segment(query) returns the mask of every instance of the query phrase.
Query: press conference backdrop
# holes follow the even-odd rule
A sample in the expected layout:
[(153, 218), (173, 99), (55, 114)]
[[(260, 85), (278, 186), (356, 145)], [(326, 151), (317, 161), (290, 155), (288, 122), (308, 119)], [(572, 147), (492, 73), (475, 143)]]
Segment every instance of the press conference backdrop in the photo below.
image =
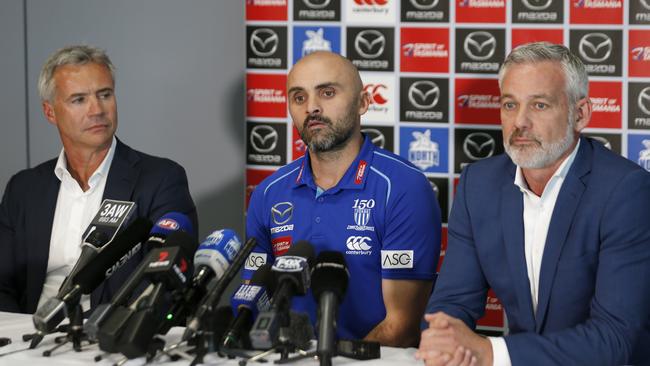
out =
[(61, 145), (56, 129), (44, 119), (37, 93), (36, 82), (40, 68), (49, 54), (63, 46), (76, 43), (87, 43), (106, 49), (117, 69), (116, 95), (118, 102), (119, 126), (116, 134), (127, 144), (146, 153), (168, 157), (182, 164), (187, 172), (191, 193), (199, 210), (201, 237), (218, 228), (229, 227), (243, 235), (244, 183), (244, 100), (243, 96), (245, 68), (242, 62), (244, 55), (244, 4), (238, 1), (183, 0), (1, 0), (0, 6), (0, 121), (2, 128), (0, 135), (0, 194), (11, 176), (21, 169), (35, 166), (58, 155)]
[[(365, 90), (371, 94), (371, 106), (362, 120), (363, 131), (378, 145), (407, 158), (426, 175), (438, 197), (443, 213), (443, 257), (446, 246), (446, 223), (455, 185), (462, 169), (466, 164), (504, 152), (500, 129), (497, 72), (507, 53), (519, 44), (543, 40), (566, 45), (586, 63), (590, 78), (590, 91), (594, 113), (585, 135), (597, 138), (609, 148), (650, 170), (650, 0), (512, 0), (246, 0), (247, 197), (257, 184), (279, 167), (301, 156), (306, 149), (287, 114), (286, 75), (291, 66), (304, 55), (317, 50), (330, 50), (347, 56), (361, 72)], [(486, 316), (480, 323), (484, 329), (500, 331), (504, 326), (503, 309), (491, 292), (486, 303)]]

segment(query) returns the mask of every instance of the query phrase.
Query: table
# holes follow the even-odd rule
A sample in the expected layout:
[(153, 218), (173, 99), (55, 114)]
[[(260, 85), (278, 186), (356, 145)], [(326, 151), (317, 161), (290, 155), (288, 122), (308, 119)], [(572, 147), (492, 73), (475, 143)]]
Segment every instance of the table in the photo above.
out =
[[(53, 353), (51, 357), (41, 356), (44, 350), (51, 348), (55, 345), (54, 339), (58, 334), (52, 334), (45, 337), (35, 349), (18, 352), (4, 356), (0, 356), (0, 365), (23, 366), (89, 365), (104, 366), (112, 365), (122, 359), (122, 355), (112, 354), (98, 362), (94, 362), (94, 357), (102, 353), (96, 344), (89, 346), (85, 344), (81, 352), (73, 352), (71, 345), (65, 345)], [(22, 342), (22, 335), (34, 332), (31, 315), (0, 312), (0, 337), (11, 337), (12, 343), (0, 349), (0, 354), (28, 348), (29, 342)], [(416, 349), (412, 348), (405, 349), (389, 347), (381, 347), (382, 359), (362, 361), (339, 357), (333, 358), (333, 365), (389, 366), (411, 364), (420, 364), (414, 357)], [(210, 354), (206, 356), (204, 364), (209, 365), (238, 366), (238, 361), (219, 357), (215, 354)], [(166, 356), (162, 356), (159, 360), (152, 361), (151, 365), (189, 365), (189, 361), (183, 359), (173, 362)], [(173, 328), (166, 337), (167, 345), (179, 340), (183, 332), (183, 328)], [(318, 361), (313, 359), (303, 359), (287, 365), (319, 365)], [(137, 366), (144, 365), (146, 361), (144, 357), (127, 361), (124, 366)], [(269, 363), (259, 363), (253, 362), (248, 365), (274, 365)], [(274, 355), (271, 359), (277, 359), (280, 355)]]

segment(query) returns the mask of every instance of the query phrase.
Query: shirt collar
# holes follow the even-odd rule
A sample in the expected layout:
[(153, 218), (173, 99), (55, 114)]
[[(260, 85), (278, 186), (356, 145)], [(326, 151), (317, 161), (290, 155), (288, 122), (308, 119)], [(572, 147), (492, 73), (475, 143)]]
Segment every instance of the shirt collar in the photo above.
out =
[[(111, 145), (107, 154), (104, 159), (100, 165), (91, 176), (89, 180), (89, 186), (92, 188), (95, 182), (99, 179), (107, 176), (115, 153), (116, 145), (116, 140), (115, 136), (113, 136)], [(71, 176), (67, 169), (67, 160), (65, 156), (65, 152), (64, 148), (62, 148), (58, 157), (54, 172), (57, 178), (61, 181), (63, 181), (64, 176)]]
[[(578, 139), (578, 142), (572, 152), (562, 163), (556, 170), (550, 179), (558, 178), (565, 179), (568, 173), (568, 172), (574, 161), (580, 146), (580, 139)], [(528, 185), (525, 180), (523, 174), (521, 167), (517, 166), (516, 171), (514, 183), (516, 185), (524, 192), (530, 192)]]
[[(364, 188), (370, 168), (374, 152), (376, 148), (369, 138), (370, 137), (364, 135), (364, 140), (359, 153), (337, 185), (325, 192), (336, 192), (342, 189), (360, 189)], [(311, 168), (309, 151), (307, 148), (302, 164), (295, 182), (294, 188), (299, 186), (306, 185), (316, 190), (317, 188), (313, 178), (313, 173)]]

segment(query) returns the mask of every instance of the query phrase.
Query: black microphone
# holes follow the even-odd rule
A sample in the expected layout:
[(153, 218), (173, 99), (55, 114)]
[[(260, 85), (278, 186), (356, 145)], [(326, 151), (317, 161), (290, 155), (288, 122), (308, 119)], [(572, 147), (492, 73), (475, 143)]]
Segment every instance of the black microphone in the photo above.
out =
[(310, 285), (310, 269), (313, 263), (314, 255), (314, 247), (306, 241), (299, 241), (293, 245), (284, 256), (277, 257), (274, 262), (272, 268), (275, 286), (271, 309), (259, 314), (249, 334), (253, 348), (258, 349), (269, 349), (277, 342), (280, 329), (289, 327), (290, 323), (289, 313), (291, 297), (298, 295), (305, 295)]
[[(110, 303), (100, 304), (95, 309), (84, 325), (84, 329), (89, 339), (96, 340), (97, 331), (102, 323), (117, 306), (124, 305), (130, 298), (134, 290), (139, 286), (142, 281), (143, 273), (148, 263), (145, 258), (137, 268), (115, 294)], [(150, 236), (144, 246), (147, 252), (153, 249), (163, 247), (168, 236), (175, 231), (184, 231), (189, 233), (193, 232), (191, 221), (187, 216), (181, 213), (171, 212), (162, 216), (156, 223), (150, 232)]]
[(235, 277), (243, 265), (250, 253), (257, 244), (256, 238), (249, 238), (241, 249), (233, 259), (231, 266), (226, 270), (221, 278), (214, 278), (208, 283), (206, 295), (199, 304), (193, 318), (189, 320), (185, 331), (181, 340), (188, 340), (192, 335), (198, 331), (205, 317), (213, 316), (216, 308), (221, 297), (234, 277)]
[(66, 305), (78, 304), (81, 294), (90, 294), (106, 278), (110, 277), (112, 273), (140, 250), (141, 244), (146, 238), (152, 224), (148, 219), (138, 218), (97, 254), (94, 259), (81, 269), (72, 279), (69, 291), (60, 294), (50, 299), (34, 313), (33, 318), (34, 325), (39, 332), (50, 333), (63, 319), (62, 312), (66, 310)]
[(311, 287), (313, 296), (319, 305), (318, 310), (318, 333), (317, 354), (320, 360), (321, 366), (327, 366), (331, 365), (331, 358), (336, 355), (337, 349), (336, 341), (335, 337), (336, 333), (336, 328), (337, 310), (347, 290), (349, 275), (344, 257), (342, 253), (334, 251), (323, 251), (318, 256), (313, 270), (311, 279), (312, 283)]
[[(227, 348), (250, 348), (250, 342), (247, 336), (259, 312), (268, 310), (270, 306), (269, 296), (271, 296), (270, 290), (273, 275), (269, 264), (264, 264), (258, 268), (251, 279), (250, 284), (242, 284), (234, 294), (231, 299), (231, 305), (236, 316), (222, 340), (222, 345)], [(241, 336), (246, 335), (246, 337)]]

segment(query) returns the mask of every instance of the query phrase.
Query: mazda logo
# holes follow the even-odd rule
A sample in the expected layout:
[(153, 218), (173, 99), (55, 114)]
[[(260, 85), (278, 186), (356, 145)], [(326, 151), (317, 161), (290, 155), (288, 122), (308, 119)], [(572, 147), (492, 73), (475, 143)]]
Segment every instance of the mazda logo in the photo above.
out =
[(430, 180), (429, 181), (430, 185), (434, 193), (436, 198), (438, 199), (439, 195), (439, 188), (434, 181)]
[(523, 5), (528, 9), (534, 11), (541, 11), (546, 9), (550, 7), (553, 1), (554, 0), (522, 0)]
[(278, 225), (282, 225), (288, 222), (292, 218), (293, 210), (293, 204), (290, 202), (281, 202), (276, 204), (271, 208), (272, 218), (273, 222)]
[(475, 132), (469, 134), (465, 139), (463, 143), (463, 150), (467, 157), (473, 160), (478, 160), (483, 159), (489, 157), (493, 155), (495, 151), (496, 145), (494, 138), (488, 134), (484, 132)]
[(650, 86), (645, 88), (639, 93), (638, 100), (638, 105), (644, 114), (649, 115), (650, 115)]
[(373, 144), (381, 148), (385, 148), (386, 139), (382, 132), (377, 129), (371, 128), (363, 128), (365, 129), (361, 129), (361, 132), (366, 135), (370, 139)]
[(268, 57), (276, 52), (279, 44), (279, 38), (277, 34), (271, 29), (267, 28), (259, 28), (252, 32), (251, 37), (249, 42), (251, 49), (257, 56), (262, 57)]
[(613, 47), (613, 42), (605, 33), (588, 33), (581, 38), (579, 42), (579, 52), (582, 58), (589, 62), (596, 63), (604, 61), (610, 57)]
[(358, 54), (365, 58), (376, 58), (381, 55), (384, 51), (386, 44), (386, 39), (384, 35), (380, 32), (376, 30), (365, 30), (358, 33), (355, 39), (354, 44), (356, 50)]
[(484, 61), (490, 59), (494, 54), (496, 50), (496, 38), (491, 33), (484, 31), (476, 31), (467, 35), (464, 41), (464, 51), (468, 57), (475, 61)]
[(408, 99), (413, 106), (419, 109), (430, 109), (436, 106), (439, 100), (440, 94), (440, 89), (434, 82), (427, 80), (423, 80), (413, 83), (408, 90)]
[(303, 0), (303, 3), (308, 7), (312, 9), (321, 9), (325, 8), (330, 4), (331, 0)]
[(262, 153), (268, 153), (272, 151), (276, 148), (279, 138), (278, 133), (273, 127), (266, 125), (259, 125), (254, 127), (251, 131), (250, 136), (250, 142), (252, 146), (257, 152)]
[(597, 141), (598, 141), (604, 145), (607, 149), (611, 150), (612, 147), (610, 141), (603, 137), (599, 136), (588, 136)]
[(650, 10), (650, 2), (647, 1), (649, 0), (639, 0), (639, 1), (644, 8), (648, 10)]
[(415, 8), (419, 10), (429, 10), (437, 6), (439, 2), (439, 0), (410, 0), (411, 5)]

